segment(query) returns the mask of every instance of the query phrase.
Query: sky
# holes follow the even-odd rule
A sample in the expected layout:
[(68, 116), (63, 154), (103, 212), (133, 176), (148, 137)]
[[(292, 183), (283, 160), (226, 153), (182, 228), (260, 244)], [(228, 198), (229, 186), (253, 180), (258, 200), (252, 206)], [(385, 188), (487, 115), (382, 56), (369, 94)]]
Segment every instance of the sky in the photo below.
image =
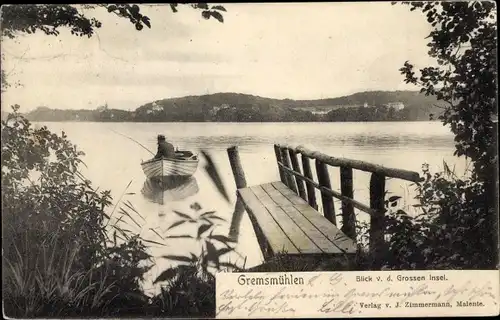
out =
[(405, 84), (398, 70), (407, 59), (419, 67), (433, 63), (427, 54), (426, 37), (431, 29), (423, 15), (416, 11), (411, 12), (407, 6), (381, 2), (323, 3), (259, 3), (253, 4), (241, 3), (225, 4), (224, 24), (214, 19), (204, 20), (200, 11), (181, 5), (177, 13), (173, 13), (168, 5), (140, 5), (142, 13), (150, 18), (152, 27), (139, 31), (127, 20), (108, 13), (105, 9), (87, 10), (86, 14), (97, 18), (103, 25), (92, 38), (75, 37), (63, 29), (58, 37), (37, 33), (33, 35), (21, 35), (14, 40), (2, 39), (2, 52), (5, 56), (2, 66), (12, 82), (18, 81), (24, 86), (10, 89), (2, 95), (2, 109), (17, 102), (25, 113), (41, 105), (59, 109), (94, 109), (107, 102), (109, 108), (132, 110), (146, 103), (165, 98), (221, 92), (236, 92), (283, 99), (316, 99), (348, 95), (356, 92), (374, 90), (417, 90), (413, 86)]

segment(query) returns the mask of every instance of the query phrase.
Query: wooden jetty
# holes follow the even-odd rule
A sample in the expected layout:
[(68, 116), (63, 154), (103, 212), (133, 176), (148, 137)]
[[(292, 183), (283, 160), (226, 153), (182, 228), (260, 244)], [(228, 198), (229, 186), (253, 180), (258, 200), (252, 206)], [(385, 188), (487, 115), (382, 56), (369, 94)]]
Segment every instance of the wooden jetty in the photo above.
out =
[[(356, 237), (356, 219), (354, 208), (370, 214), (369, 246), (371, 255), (376, 259), (384, 245), (385, 185), (386, 177), (396, 178), (416, 182), (420, 180), (419, 173), (400, 169), (389, 168), (362, 161), (333, 157), (301, 147), (275, 144), (274, 149), (279, 172), (280, 180), (253, 186), (247, 186), (237, 147), (231, 147), (227, 151), (236, 184), (238, 201), (242, 203), (248, 213), (264, 256), (266, 260), (279, 253), (294, 256), (334, 256), (351, 257), (357, 252)], [(354, 200), (353, 181), (353, 170), (359, 170), (371, 173), (370, 186), (370, 205)], [(328, 166), (340, 167), (340, 192), (332, 190)], [(333, 198), (341, 200), (341, 211), (342, 227), (338, 229)], [(319, 212), (315, 189), (320, 190), (323, 215)], [(311, 160), (315, 160), (317, 182), (314, 180), (311, 167)]]

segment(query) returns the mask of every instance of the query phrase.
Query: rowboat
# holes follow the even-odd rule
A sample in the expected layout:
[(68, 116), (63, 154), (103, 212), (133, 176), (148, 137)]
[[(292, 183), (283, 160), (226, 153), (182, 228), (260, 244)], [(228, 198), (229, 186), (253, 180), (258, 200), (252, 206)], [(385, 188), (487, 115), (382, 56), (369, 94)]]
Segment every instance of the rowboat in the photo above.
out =
[(193, 175), (197, 169), (199, 160), (198, 156), (189, 151), (175, 151), (175, 158), (161, 158), (155, 159), (155, 158), (142, 162), (141, 165), (143, 171), (148, 179), (178, 176), (183, 177), (188, 177)]
[(151, 201), (162, 205), (169, 202), (179, 201), (196, 194), (199, 190), (195, 177), (167, 177), (159, 179), (146, 179), (141, 190), (144, 197)]

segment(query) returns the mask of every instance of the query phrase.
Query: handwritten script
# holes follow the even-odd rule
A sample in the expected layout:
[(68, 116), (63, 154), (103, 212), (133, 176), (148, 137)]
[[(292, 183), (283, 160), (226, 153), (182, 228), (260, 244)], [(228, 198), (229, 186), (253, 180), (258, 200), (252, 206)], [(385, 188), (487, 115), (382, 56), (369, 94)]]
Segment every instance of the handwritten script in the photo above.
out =
[(495, 315), (499, 313), (499, 271), (427, 271), (333, 272), (261, 273), (221, 273), (217, 275), (216, 316), (222, 318), (280, 318), (313, 317), (326, 318), (339, 317), (394, 316), (403, 316), (409, 312), (414, 316)]

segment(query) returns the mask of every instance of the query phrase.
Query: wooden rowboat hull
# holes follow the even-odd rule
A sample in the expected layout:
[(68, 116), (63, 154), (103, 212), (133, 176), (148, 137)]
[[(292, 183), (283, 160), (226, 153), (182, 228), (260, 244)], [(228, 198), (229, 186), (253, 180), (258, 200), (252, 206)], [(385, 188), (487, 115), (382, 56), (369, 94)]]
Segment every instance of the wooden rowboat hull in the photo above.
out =
[(179, 176), (180, 177), (188, 177), (193, 175), (197, 169), (199, 160), (196, 156), (193, 156), (188, 159), (184, 159), (180, 158), (174, 159), (169, 158), (153, 159), (141, 163), (141, 166), (147, 178), (150, 179)]

